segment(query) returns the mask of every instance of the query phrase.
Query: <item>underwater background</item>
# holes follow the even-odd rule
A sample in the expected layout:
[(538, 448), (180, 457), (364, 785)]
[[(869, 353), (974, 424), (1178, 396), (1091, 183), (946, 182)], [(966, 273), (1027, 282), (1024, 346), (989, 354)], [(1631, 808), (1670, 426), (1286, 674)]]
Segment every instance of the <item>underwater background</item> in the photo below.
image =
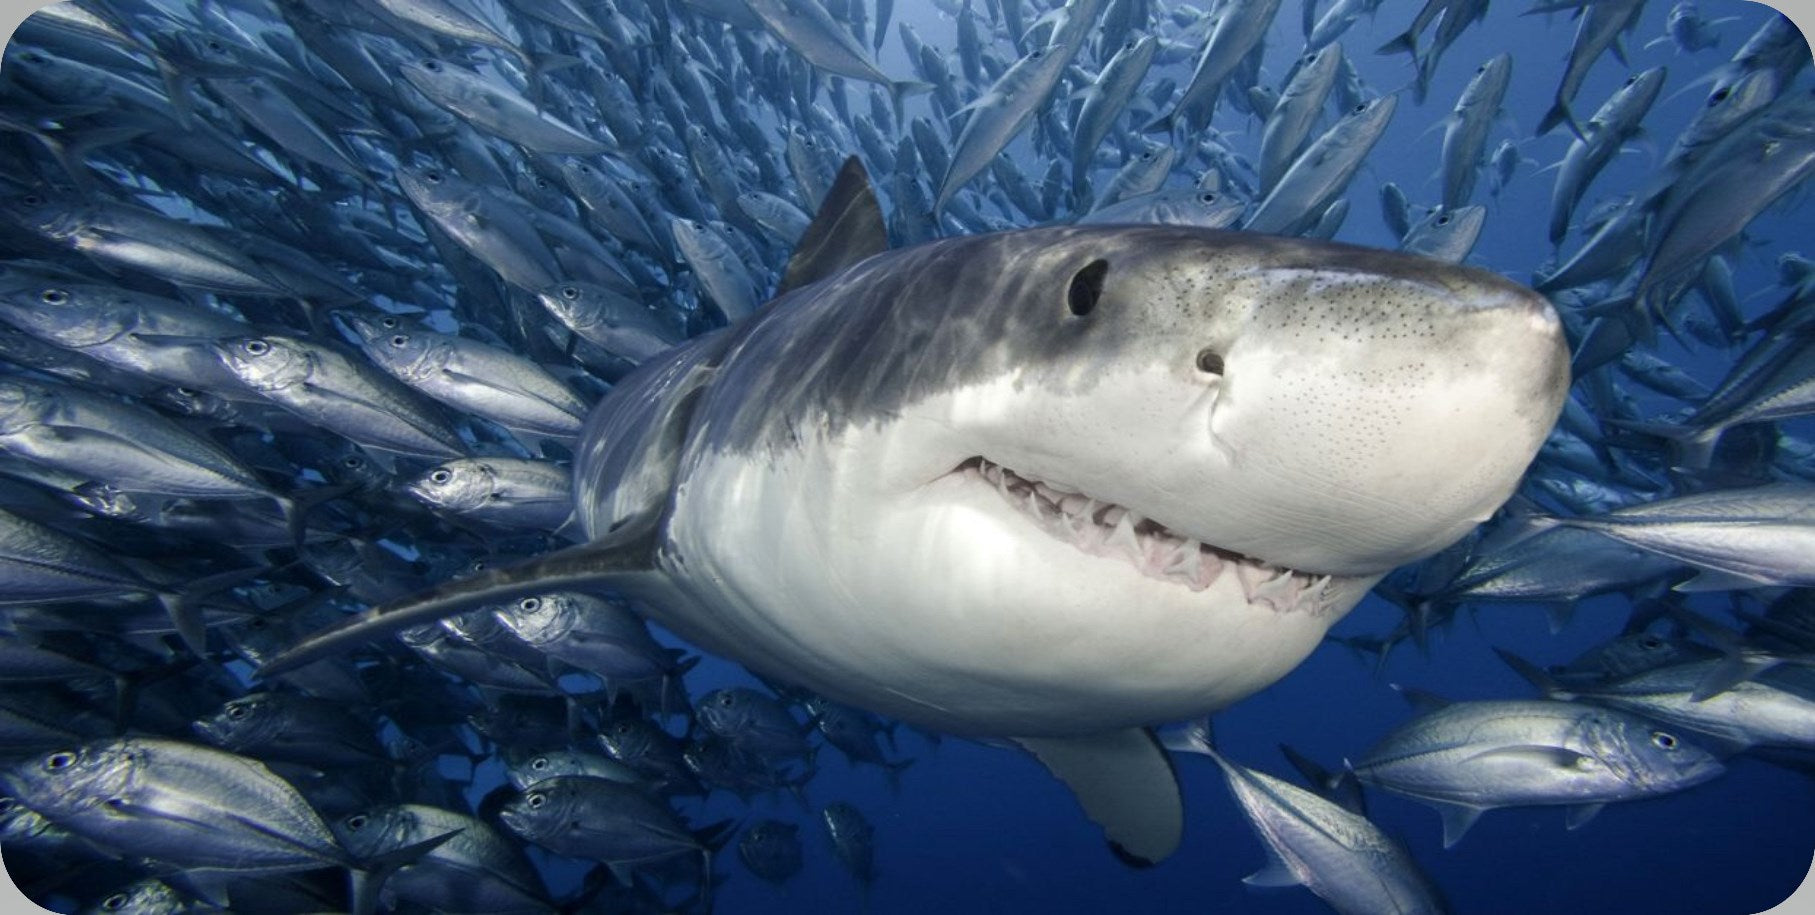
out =
[[(787, 791), (672, 799), (692, 825), (776, 819), (800, 825), (805, 867), (779, 887), (752, 876), (729, 846), (715, 856), (718, 912), (1322, 912), (1328, 907), (1302, 888), (1255, 890), (1241, 880), (1265, 864), (1261, 846), (1208, 759), (1176, 758), (1188, 808), (1184, 847), (1157, 867), (1136, 871), (1117, 862), (1067, 790), (1026, 753), (896, 729), (887, 758), (913, 760), (897, 781), (822, 746), (802, 803)], [(1457, 912), (1755, 913), (1777, 905), (1805, 880), (1815, 853), (1815, 781), (1808, 766), (1738, 755), (1722, 777), (1674, 795), (1613, 805), (1582, 829), (1566, 830), (1560, 808), (1494, 809), (1447, 851), (1435, 813), (1396, 795), (1370, 793), (1370, 817), (1406, 845)], [(169, 154), (135, 156), (144, 128), (85, 147), (83, 134), (141, 122), (111, 114), (108, 92), (49, 99), (69, 83), (21, 83), (16, 56), (29, 46), (54, 55), (100, 38), (29, 25), (15, 35), (0, 71), (0, 186), (12, 201), (29, 193), (141, 200), (169, 217), (267, 234), (258, 215), (203, 179), (274, 194), (303, 229), (292, 239), (380, 309), (421, 306), (443, 332), (480, 323), (493, 339), (522, 339), (517, 316), (484, 309), (514, 301), (510, 290), (464, 288), (456, 277), (497, 278), (477, 261), (380, 289), (377, 268), (304, 243), (356, 208), (409, 222), (410, 207), (385, 167), (447, 153), (446, 137), (403, 138), (394, 119), (338, 126), (366, 177), (303, 164), (195, 79), (167, 82), (152, 51), (132, 46), (111, 59), (153, 100), (177, 88), (207, 100), (195, 112), (227, 139), (255, 147), (266, 177), (212, 175)], [(1443, 121), (1480, 63), (1511, 51), (1512, 79), (1484, 152), (1511, 140), (1517, 158), (1502, 188), (1487, 162), (1471, 196), (1487, 213), (1468, 262), (1530, 284), (1560, 257), (1548, 238), (1555, 170), (1573, 139), (1567, 125), (1534, 137), (1564, 75), (1577, 27), (1569, 6), (1529, 15), (1526, 0), (1497, 0), (1432, 61), (1426, 98), (1414, 100), (1412, 59), (1374, 50), (1404, 31), (1424, 4), (1383, 0), (1339, 37), (1364, 97), (1400, 93), (1397, 112), (1345, 192), (1350, 207), (1334, 238), (1389, 249), (1400, 243), (1380, 207), (1382, 185), (1396, 184), (1421, 219), (1439, 198)], [(1456, 699), (1527, 698), (1535, 691), (1493, 654), (1500, 647), (1542, 664), (1560, 664), (1622, 633), (1636, 596), (1619, 592), (1580, 599), (1559, 630), (1538, 602), (1472, 602), (1419, 639), (1400, 634), (1383, 658), (1362, 649), (1399, 628), (1406, 611), (1377, 594), (1366, 599), (1295, 672), (1214, 718), (1219, 749), (1240, 763), (1286, 777), (1283, 743), (1334, 769), (1412, 715), (1394, 682)], [(615, 68), (643, 109), (629, 119), (664, 120), (669, 106), (646, 90), (654, 71), (704, 81), (714, 106), (741, 105), (769, 144), (718, 136), (739, 190), (779, 193), (810, 214), (789, 178), (786, 130), (801, 130), (824, 167), (864, 150), (853, 123), (885, 110), (873, 85), (850, 80), (812, 95), (835, 127), (798, 120), (788, 87), (766, 77), (811, 70), (768, 35), (748, 40), (785, 60), (767, 72), (747, 63), (725, 84), (698, 48), (733, 51), (726, 24), (678, 0), (573, 4), (639, 42), (635, 51), (605, 54), (601, 40), (557, 31), (512, 6), (465, 4), (535, 58), (560, 51), (579, 62), (534, 75), (566, 88), (546, 95), (546, 110), (590, 129), (601, 121), (586, 68)], [(1673, 142), (1709, 102), (1706, 80), (1779, 12), (1758, 3), (1702, 0), (1696, 12), (1719, 42), (1691, 51), (1670, 38), (1671, 3), (1649, 0), (1622, 41), (1624, 61), (1607, 52), (1588, 68), (1572, 108), (1583, 119), (1633, 74), (1657, 66), (1669, 72), (1642, 129), (1594, 180), (1575, 212), (1649, 187)], [(655, 225), (659, 250), (632, 248), (595, 229), (653, 310), (667, 309), (694, 332), (723, 322), (658, 218), (718, 215), (761, 293), (773, 287), (790, 244), (724, 212), (698, 185), (682, 200), (663, 188), (698, 179), (675, 124), (600, 156), (646, 181), (645, 216)], [(1792, 271), (1815, 227), (1806, 189), (1795, 186), (1721, 249), (1742, 315), (1754, 320), (1807, 290), (1807, 276)], [(408, 501), (358, 535), (420, 565), (406, 592), (476, 561), (500, 562), (552, 545), (520, 532), (493, 538), (481, 522), (448, 534), (439, 515)], [(108, 21), (234, 41), (292, 34), (284, 16), (321, 23), (352, 1), (232, 0), (199, 6), (107, 0), (89, 5)], [(1168, 78), (1185, 85), (1206, 31), (1203, 6), (1151, 0), (1133, 30), (1167, 39), (1131, 109), (1111, 132), (1091, 179), (1101, 189), (1121, 161), (1169, 138), (1138, 129), (1166, 106), (1140, 97)], [(1205, 134), (1176, 130), (1166, 188), (1191, 188), (1213, 163), (1226, 167), (1221, 192), (1247, 197), (1260, 141), (1263, 120), (1227, 93)], [(0, 232), (8, 283), (53, 263), (78, 276), (199, 302), (211, 294), (118, 262), (99, 267), (15, 217)], [(893, 80), (924, 79), (897, 33), (904, 24), (944, 56), (960, 103), (984, 90), (964, 77), (957, 52), (958, 6), (944, 1), (899, 0), (876, 62)], [(1113, 51), (1090, 37), (1044, 114), (1005, 148), (1019, 172), (1038, 188), (1054, 159), (1070, 167), (1070, 143), (1037, 143), (1043, 118), (1066, 122), (1072, 95)], [(1669, 332), (1637, 345), (1711, 389), (1763, 336)], [(45, 863), (1, 842), (12, 881), (66, 912), (97, 903), (137, 874), (126, 866), (98, 866), (72, 886), (46, 880)], [(1655, 498), (1669, 486), (1658, 454), (1613, 449), (1652, 489), (1608, 473), (1596, 480), (1539, 460), (1531, 472), (1592, 486), (1601, 506)], [(874, 824), (875, 876), (867, 889), (835, 859), (819, 811), (842, 799)], [(1746, 465), (1779, 479), (1815, 480), (1815, 424), (1805, 417), (1776, 424), (1784, 444), (1768, 455), (1720, 453), (1716, 466)], [(1615, 373), (1608, 384), (1578, 391), (1589, 412), (1649, 420), (1679, 416), (1691, 405)], [(1268, 29), (1253, 84), (1278, 88), (1305, 47), (1303, 7), (1287, 0)], [(5, 507), (108, 544), (131, 536), (10, 490), (46, 486), (8, 472)], [(473, 738), (482, 762), (436, 761), (473, 805), (504, 781), (491, 745)], [(986, 231), (1042, 222), (1019, 207), (966, 196), (977, 221), (920, 225), (928, 235)], [(1040, 0), (973, 0), (985, 51), (1006, 62), (1018, 55), (998, 14), (1001, 2), (1023, 2), (1026, 26), (1049, 10)], [(1735, 626), (1730, 608), (1759, 611), (1784, 589), (1689, 595), (1687, 607)], [(687, 694), (761, 683), (733, 664), (708, 656), (684, 675)], [(438, 36), (444, 56), (474, 68), (521, 73), (511, 52)], [(499, 176), (535, 175), (534, 157), (502, 139), (481, 135), (462, 140), (492, 156)], [(282, 295), (218, 294), (248, 319), (300, 325)], [(532, 853), (556, 897), (574, 893), (590, 865)], [(540, 188), (552, 210), (584, 223), (585, 208), (545, 163)], [(905, 117), (926, 117), (948, 144), (956, 135), (925, 92), (905, 98)], [(887, 215), (904, 209), (886, 166), (868, 160)], [(377, 103), (352, 79), (328, 93), (356, 112)], [(323, 587), (307, 571), (289, 565), (270, 577), (285, 588)], [(424, 243), (383, 255), (433, 265), (446, 251)], [(399, 40), (373, 38), (380, 63), (422, 53)], [(217, 639), (213, 650), (245, 689), (251, 668)], [(376, 500), (325, 523), (371, 523)], [(223, 64), (203, 50), (189, 63), (165, 54), (164, 69)], [(1604, 285), (1559, 305), (1575, 309), (1615, 295)], [(1565, 515), (1590, 512), (1558, 501), (1534, 487), (1526, 493)], [(1799, 65), (1782, 94), (1810, 91), (1811, 75)], [(127, 550), (149, 563), (187, 567), (142, 545)], [(53, 369), (18, 357), (6, 361), (5, 375)], [(129, 639), (182, 652), (169, 632)], [(940, 173), (921, 163), (921, 194), (938, 190)], [(199, 705), (219, 706), (219, 684), (196, 688)], [(1587, 237), (1576, 224), (1560, 248), (1566, 259)], [(562, 347), (538, 339), (538, 359), (561, 359)], [(967, 186), (984, 192), (999, 181), (988, 169)], [(665, 895), (675, 905), (691, 893), (681, 879)], [(1221, 144), (1229, 159), (1202, 153), (1204, 139)], [(848, 93), (848, 110), (830, 104), (830, 91)], [(1694, 291), (1684, 312), (1709, 313)], [(298, 462), (292, 479), (322, 482)], [(1054, 219), (1076, 210), (1063, 193)]]

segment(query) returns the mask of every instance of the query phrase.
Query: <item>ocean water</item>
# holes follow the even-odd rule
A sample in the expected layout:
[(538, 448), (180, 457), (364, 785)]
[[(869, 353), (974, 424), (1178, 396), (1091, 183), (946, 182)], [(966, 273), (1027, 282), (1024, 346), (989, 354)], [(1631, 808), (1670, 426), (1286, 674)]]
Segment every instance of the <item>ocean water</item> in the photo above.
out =
[[(804, 871), (779, 888), (752, 877), (730, 847), (716, 856), (718, 912), (1321, 912), (1328, 907), (1302, 888), (1257, 890), (1241, 882), (1266, 862), (1260, 845), (1208, 759), (1176, 758), (1187, 809), (1185, 843), (1171, 859), (1139, 871), (1116, 861), (1066, 789), (1026, 753), (951, 738), (936, 742), (902, 727), (892, 755), (914, 759), (894, 791), (876, 767), (851, 767), (828, 746), (807, 789), (810, 808), (785, 795), (677, 799), (675, 806), (694, 824), (774, 818), (802, 825)], [(1587, 826), (1569, 831), (1560, 808), (1490, 810), (1458, 845), (1445, 851), (1436, 813), (1401, 797), (1369, 793), (1373, 821), (1406, 844), (1456, 912), (1754, 913), (1771, 909), (1804, 882), (1815, 854), (1815, 780), (1809, 773), (1741, 755), (1722, 777), (1678, 794), (1610, 806)], [(1417, 207), (1438, 200), (1442, 121), (1476, 65), (1505, 50), (1514, 54), (1511, 88), (1486, 148), (1511, 138), (1524, 159), (1505, 188), (1491, 197), (1485, 171), (1472, 198), (1488, 207), (1486, 226), (1467, 262), (1528, 283), (1556, 254), (1545, 235), (1555, 170), (1571, 139), (1566, 127), (1533, 137), (1565, 71), (1576, 24), (1567, 11), (1523, 15), (1523, 3), (1501, 0), (1442, 53), (1423, 105), (1411, 98), (1412, 69), (1406, 56), (1374, 52), (1408, 25), (1421, 4), (1386, 0), (1340, 39), (1370, 94), (1402, 93), (1397, 115), (1345, 194), (1352, 207), (1336, 239), (1390, 249), (1398, 243), (1380, 215), (1379, 187), (1393, 181)], [(1538, 604), (1486, 603), (1465, 608), (1421, 648), (1401, 643), (1381, 665), (1328, 641), (1283, 680), (1215, 716), (1218, 746), (1235, 761), (1282, 776), (1291, 771), (1275, 747), (1282, 742), (1335, 769), (1413, 714), (1388, 684), (1405, 684), (1456, 699), (1519, 698), (1534, 693), (1492, 653), (1497, 646), (1544, 664), (1560, 664), (1620, 633), (1631, 598), (1617, 593), (1583, 600), (1557, 633)], [(1625, 62), (1608, 53), (1589, 68), (1573, 107), (1583, 119), (1631, 74), (1656, 65), (1669, 68), (1662, 95), (1645, 119), (1645, 135), (1616, 156), (1586, 194), (1577, 216), (1605, 197), (1641, 191), (1653, 180), (1670, 145), (1706, 101), (1706, 78), (1776, 11), (1749, 1), (1704, 0), (1699, 14), (1718, 23), (1719, 45), (1690, 54), (1665, 38), (1670, 3), (1650, 0), (1623, 41)], [(1778, 278), (1779, 255), (1802, 252), (1815, 227), (1806, 189), (1796, 189), (1753, 221), (1726, 256), (1745, 315), (1761, 316), (1789, 293)], [(876, 878), (867, 889), (840, 868), (817, 816), (835, 799), (853, 802), (875, 826)], [(1705, 384), (1716, 385), (1747, 347), (1721, 348), (1665, 334), (1648, 349)], [(1300, 5), (1284, 2), (1266, 37), (1260, 82), (1277, 87), (1303, 45)], [(896, 0), (893, 14), (934, 47), (953, 49), (956, 29), (950, 6), (919, 0)], [(1260, 121), (1223, 100), (1212, 124), (1232, 151), (1252, 159), (1259, 149)], [(1402, 618), (1398, 607), (1373, 595), (1333, 629), (1335, 636), (1383, 635)], [(730, 661), (708, 657), (685, 678), (689, 694), (758, 682)], [(1684, 406), (1621, 377), (1617, 384), (1645, 416), (1665, 416)], [(242, 27), (281, 29), (264, 2), (214, 3)], [(586, 867), (535, 853), (556, 894), (572, 890)], [(1023, 132), (1006, 150), (1031, 179), (1043, 175), (1049, 160)], [(1755, 598), (1719, 592), (1694, 595), (1688, 606), (1718, 618), (1732, 606), (1759, 607)], [(891, 33), (878, 62), (895, 79), (914, 78), (898, 37)], [(626, 1), (595, 10), (646, 24), (663, 6)], [(502, 780), (495, 762), (487, 762), (464, 793), (475, 801)], [(650, 290), (651, 300), (691, 301), (691, 278), (675, 270), (672, 290)], [(1142, 87), (1164, 77), (1187, 82), (1192, 58), (1157, 65)], [(1201, 162), (1182, 154), (1167, 186), (1188, 186), (1201, 173)], [(43, 254), (14, 233), (0, 237), (8, 262)], [(111, 194), (132, 177), (115, 163), (96, 173)], [(674, 13), (674, 30), (723, 28), (710, 20)], [(1815, 427), (1807, 418), (1779, 424), (1784, 435), (1808, 440)], [(766, 288), (781, 264), (770, 256), (752, 268)], [(29, 105), (0, 88), (0, 111), (30, 111)], [(139, 0), (113, 0), (102, 7), (130, 19)], [(55, 176), (44, 155), (28, 150), (22, 160)], [(141, 176), (180, 194), (180, 176)], [(907, 101), (909, 116), (931, 112), (927, 97)], [(474, 45), (467, 59), (484, 62), (498, 52)], [(869, 110), (861, 88), (853, 88), (852, 111)], [(380, 179), (376, 193), (402, 200), (394, 185)], [(194, 213), (165, 200), (165, 212), (182, 219)], [(1583, 239), (1574, 229), (1562, 247), (1566, 257)], [(1792, 85), (1807, 92), (1811, 75), (1803, 69)], [(256, 319), (259, 300), (244, 300), (241, 310)], [(237, 138), (265, 143), (249, 126)], [(313, 185), (291, 193), (307, 203)], [(1029, 24), (1044, 4), (1028, 3)], [(12, 873), (17, 884), (43, 876)]]

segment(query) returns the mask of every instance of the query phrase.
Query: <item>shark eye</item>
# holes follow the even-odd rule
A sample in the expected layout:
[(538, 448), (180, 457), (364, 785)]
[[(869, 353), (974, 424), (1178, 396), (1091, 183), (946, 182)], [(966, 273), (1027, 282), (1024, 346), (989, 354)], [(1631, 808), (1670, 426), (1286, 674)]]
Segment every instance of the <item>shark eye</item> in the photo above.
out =
[(1070, 312), (1077, 316), (1085, 316), (1095, 308), (1102, 292), (1103, 284), (1109, 266), (1106, 260), (1097, 259), (1084, 266), (1072, 277), (1067, 294), (1067, 302)]
[(1669, 733), (1661, 732), (1653, 732), (1651, 735), (1651, 740), (1654, 745), (1661, 749), (1669, 751), (1673, 751), (1678, 748), (1679, 742), (1677, 738)]
[(1224, 357), (1208, 347), (1198, 352), (1195, 362), (1198, 370), (1208, 374), (1221, 376), (1224, 371)]

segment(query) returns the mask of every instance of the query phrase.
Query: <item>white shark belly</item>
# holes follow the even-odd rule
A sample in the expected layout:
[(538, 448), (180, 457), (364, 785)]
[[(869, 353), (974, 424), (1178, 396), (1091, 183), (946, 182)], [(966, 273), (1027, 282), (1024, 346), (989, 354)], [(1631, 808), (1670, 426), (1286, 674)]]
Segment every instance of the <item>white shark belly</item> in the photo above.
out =
[(668, 529), (669, 550), (687, 569), (678, 579), (692, 599), (658, 609), (663, 621), (687, 637), (769, 674), (853, 704), (942, 731), (974, 735), (1050, 736), (1091, 733), (1207, 714), (1267, 686), (1298, 665), (1334, 622), (1357, 603), (1378, 577), (1337, 578), (1290, 610), (1250, 601), (1240, 574), (1232, 567), (1202, 590), (1143, 574), (1121, 557), (1092, 555), (1041, 530), (988, 487), (955, 474), (886, 497), (856, 498), (877, 488), (839, 487), (840, 474), (885, 472), (873, 431), (854, 428), (824, 447), (790, 451), (772, 461), (706, 455), (677, 494)]

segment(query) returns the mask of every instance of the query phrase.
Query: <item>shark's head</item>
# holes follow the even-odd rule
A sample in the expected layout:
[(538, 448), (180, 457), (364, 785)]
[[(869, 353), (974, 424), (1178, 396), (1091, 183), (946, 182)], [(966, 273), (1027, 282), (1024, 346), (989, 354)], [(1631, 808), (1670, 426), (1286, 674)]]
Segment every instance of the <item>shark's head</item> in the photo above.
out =
[(1489, 273), (1360, 248), (1168, 227), (1093, 227), (1030, 231), (966, 239), (879, 256), (798, 294), (786, 319), (758, 323), (733, 345), (701, 413), (669, 531), (682, 563), (746, 611), (678, 625), (687, 634), (756, 666), (859, 704), (960, 732), (1023, 735), (1070, 733), (1198, 715), (1256, 691), (1292, 668), (1383, 573), (1454, 542), (1507, 499), (1559, 413), (1567, 387), (1567, 354), (1558, 320), (1542, 297)]
[(945, 426), (954, 447), (1020, 478), (1118, 505), (1185, 538), (1314, 575), (1375, 575), (1436, 552), (1484, 520), (1509, 496), (1557, 417), (1568, 386), (1568, 360), (1559, 321), (1543, 297), (1491, 274), (1368, 249), (1235, 235), (1125, 230), (1070, 233), (1026, 263), (1032, 275), (970, 307), (1010, 311), (1008, 333), (1024, 335), (982, 359), (994, 364), (946, 393), (900, 410), (901, 426), (916, 420)]

